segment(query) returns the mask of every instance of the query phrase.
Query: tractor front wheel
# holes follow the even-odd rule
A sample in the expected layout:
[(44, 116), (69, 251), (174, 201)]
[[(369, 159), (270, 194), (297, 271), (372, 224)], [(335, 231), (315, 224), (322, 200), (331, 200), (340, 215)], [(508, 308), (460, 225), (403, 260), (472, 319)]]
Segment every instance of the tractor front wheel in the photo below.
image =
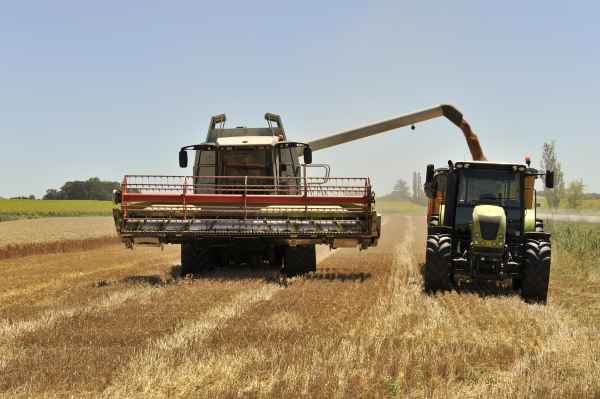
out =
[(424, 266), (424, 275), (425, 291), (433, 293), (440, 291), (446, 291), (451, 289), (451, 277), (450, 279), (451, 267), (452, 239), (450, 235), (444, 234), (432, 234), (427, 237), (426, 262)]
[(525, 259), (523, 267), (523, 276), (521, 282), (521, 294), (524, 299), (529, 302), (546, 303), (547, 299), (550, 273), (551, 259), (551, 242), (544, 240), (535, 240), (531, 239), (526, 241), (525, 246)]

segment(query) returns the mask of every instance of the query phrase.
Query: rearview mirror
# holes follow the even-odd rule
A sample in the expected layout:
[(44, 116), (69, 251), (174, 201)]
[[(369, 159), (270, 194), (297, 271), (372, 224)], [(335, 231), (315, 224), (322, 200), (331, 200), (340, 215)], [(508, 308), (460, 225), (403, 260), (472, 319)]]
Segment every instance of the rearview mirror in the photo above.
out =
[(435, 169), (434, 165), (433, 164), (429, 164), (428, 166), (427, 164), (426, 175), (426, 183), (432, 183), (434, 175)]
[(188, 159), (187, 152), (184, 150), (180, 150), (179, 155), (179, 166), (182, 168), (186, 168), (188, 164)]
[(550, 189), (554, 188), (554, 171), (546, 171), (546, 176), (545, 183), (546, 187)]
[(307, 165), (312, 163), (312, 151), (310, 147), (305, 145), (303, 153), (304, 163), (307, 164)]

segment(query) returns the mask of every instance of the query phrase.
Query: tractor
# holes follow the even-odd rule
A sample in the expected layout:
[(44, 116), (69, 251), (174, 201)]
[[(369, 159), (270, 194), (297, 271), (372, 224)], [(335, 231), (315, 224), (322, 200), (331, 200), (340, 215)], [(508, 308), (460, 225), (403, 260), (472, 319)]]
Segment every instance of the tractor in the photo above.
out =
[(477, 283), (492, 283), (499, 287), (514, 289), (528, 302), (547, 303), (551, 261), (551, 235), (544, 230), (543, 220), (537, 218), (536, 192), (534, 185), (537, 178), (545, 177), (546, 188), (554, 188), (554, 173), (550, 171), (542, 172), (531, 167), (531, 160), (527, 157), (525, 163), (499, 163), (484, 161), (472, 161), (448, 162), (448, 167), (436, 169), (434, 165), (427, 166), (424, 188), (428, 198), (426, 260), (423, 269), (425, 288), (428, 292), (445, 291), (464, 284)]

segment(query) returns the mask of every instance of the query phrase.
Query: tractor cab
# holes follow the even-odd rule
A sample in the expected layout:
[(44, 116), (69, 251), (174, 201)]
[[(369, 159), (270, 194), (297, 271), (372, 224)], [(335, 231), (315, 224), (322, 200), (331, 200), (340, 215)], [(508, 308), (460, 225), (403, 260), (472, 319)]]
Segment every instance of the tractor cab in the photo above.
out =
[[(474, 211), (478, 207), (486, 205), (485, 209), (490, 210), (495, 207), (501, 209), (506, 218), (509, 236), (518, 237), (535, 226), (535, 210), (536, 193), (534, 187), (535, 179), (543, 174), (527, 165), (470, 161), (466, 162), (449, 163), (449, 168), (441, 168), (436, 170), (431, 164), (428, 168), (425, 189), (426, 193), (429, 198), (428, 221), (433, 224), (453, 227), (458, 235), (470, 240), (472, 231)], [(547, 172), (547, 184), (553, 185), (553, 177), (552, 172)]]

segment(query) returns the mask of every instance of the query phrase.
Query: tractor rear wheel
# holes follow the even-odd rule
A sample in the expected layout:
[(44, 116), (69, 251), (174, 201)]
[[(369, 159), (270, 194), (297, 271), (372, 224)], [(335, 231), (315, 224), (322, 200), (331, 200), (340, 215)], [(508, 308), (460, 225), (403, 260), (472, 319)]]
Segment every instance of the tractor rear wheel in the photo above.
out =
[(204, 248), (192, 242), (181, 244), (181, 276), (185, 276), (189, 274), (197, 274), (208, 269), (212, 265), (214, 264), (216, 259), (214, 251), (212, 251), (208, 248)]
[(290, 277), (301, 275), (316, 271), (316, 252), (315, 245), (300, 245), (302, 246), (286, 247), (283, 254), (284, 266), (284, 272)]
[(521, 282), (521, 294), (524, 299), (529, 302), (546, 303), (547, 299), (550, 273), (551, 259), (551, 245), (549, 241), (545, 240), (535, 240), (531, 239), (526, 241), (525, 246), (525, 258), (523, 268), (523, 276)]
[(424, 275), (425, 291), (433, 293), (440, 291), (446, 291), (451, 289), (451, 277), (450, 279), (451, 267), (452, 239), (450, 235), (444, 234), (432, 234), (427, 237), (426, 262), (424, 266)]

